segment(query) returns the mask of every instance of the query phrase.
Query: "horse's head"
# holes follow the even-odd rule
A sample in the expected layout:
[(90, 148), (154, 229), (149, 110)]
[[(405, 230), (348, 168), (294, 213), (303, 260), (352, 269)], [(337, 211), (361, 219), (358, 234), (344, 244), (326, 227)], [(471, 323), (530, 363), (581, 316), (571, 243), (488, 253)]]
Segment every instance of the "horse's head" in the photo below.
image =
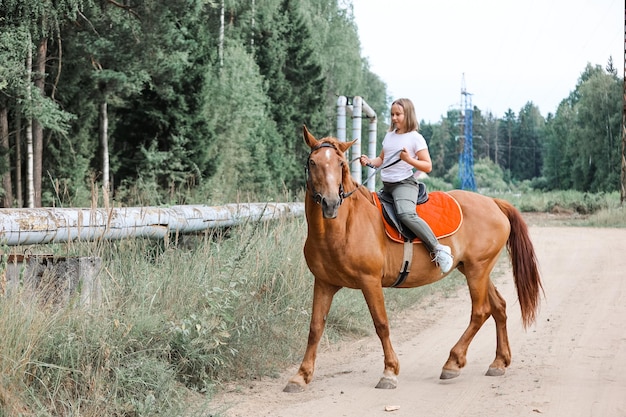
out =
[(303, 134), (304, 140), (311, 149), (306, 165), (307, 175), (307, 189), (314, 201), (321, 206), (324, 218), (335, 219), (339, 207), (345, 198), (353, 192), (346, 194), (344, 190), (344, 181), (350, 182), (349, 164), (344, 155), (345, 151), (357, 141), (343, 142), (329, 137), (318, 140), (303, 125)]

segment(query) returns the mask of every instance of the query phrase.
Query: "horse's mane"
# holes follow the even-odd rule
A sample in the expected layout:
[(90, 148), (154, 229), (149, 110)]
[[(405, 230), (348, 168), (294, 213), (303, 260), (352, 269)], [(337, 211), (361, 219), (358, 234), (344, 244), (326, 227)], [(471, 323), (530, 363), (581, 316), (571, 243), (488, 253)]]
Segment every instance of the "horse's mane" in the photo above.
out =
[(359, 191), (363, 196), (367, 198), (369, 202), (373, 205), (375, 204), (373, 196), (371, 191), (366, 187), (362, 185), (362, 186), (359, 187)]
[(337, 138), (328, 136), (329, 137), (325, 137), (318, 140), (321, 143), (329, 143), (336, 147), (339, 143), (342, 143)]

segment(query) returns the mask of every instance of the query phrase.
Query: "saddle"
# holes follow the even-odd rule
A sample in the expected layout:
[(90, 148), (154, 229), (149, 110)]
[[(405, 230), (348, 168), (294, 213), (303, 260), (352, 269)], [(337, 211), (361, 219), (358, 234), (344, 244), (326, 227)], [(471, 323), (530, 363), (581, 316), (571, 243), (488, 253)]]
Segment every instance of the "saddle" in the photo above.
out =
[[(425, 184), (419, 183), (420, 190), (416, 207), (416, 212), (431, 228), (438, 239), (452, 235), (458, 230), (462, 222), (462, 212), (459, 204), (452, 196), (445, 192), (435, 191), (427, 193)], [(387, 236), (393, 241), (401, 243), (407, 242), (418, 243), (422, 241), (416, 237), (411, 230), (403, 226), (397, 217), (393, 200), (391, 195), (382, 191), (372, 193), (377, 207), (381, 213)]]

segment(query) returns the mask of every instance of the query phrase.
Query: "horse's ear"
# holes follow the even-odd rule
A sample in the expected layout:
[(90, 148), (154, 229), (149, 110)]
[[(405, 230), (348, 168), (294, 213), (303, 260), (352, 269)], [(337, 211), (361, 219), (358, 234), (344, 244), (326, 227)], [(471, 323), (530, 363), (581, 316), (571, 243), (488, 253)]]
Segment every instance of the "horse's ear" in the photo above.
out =
[(306, 125), (303, 125), (303, 137), (306, 144), (312, 149), (316, 147), (318, 145), (319, 141), (310, 133), (306, 127)]
[(337, 146), (341, 152), (345, 152), (359, 139), (355, 139), (355, 140), (348, 142), (339, 142)]

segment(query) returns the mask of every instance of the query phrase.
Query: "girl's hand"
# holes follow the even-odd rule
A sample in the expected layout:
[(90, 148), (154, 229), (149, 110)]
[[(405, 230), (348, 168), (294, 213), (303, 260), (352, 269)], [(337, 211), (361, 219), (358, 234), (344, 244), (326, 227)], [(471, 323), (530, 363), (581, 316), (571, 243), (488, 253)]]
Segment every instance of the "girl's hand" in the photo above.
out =
[(366, 166), (366, 165), (370, 164), (370, 161), (367, 155), (363, 154), (364, 155), (361, 155), (359, 159), (360, 163), (362, 166)]

